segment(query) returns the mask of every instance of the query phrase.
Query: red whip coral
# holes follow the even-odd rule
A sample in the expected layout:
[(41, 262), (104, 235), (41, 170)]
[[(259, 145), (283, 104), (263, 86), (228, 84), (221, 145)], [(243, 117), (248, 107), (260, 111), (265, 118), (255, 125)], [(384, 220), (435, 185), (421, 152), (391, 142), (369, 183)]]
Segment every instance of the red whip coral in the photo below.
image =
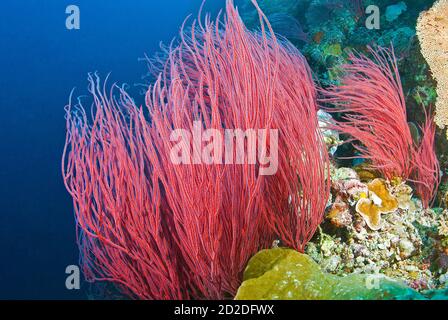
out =
[[(92, 126), (88, 126), (83, 108), (77, 113), (68, 109), (67, 162), (64, 166), (64, 175), (67, 188), (73, 197), (80, 234), (79, 239), (85, 272), (90, 280), (109, 280), (120, 284), (135, 298), (222, 298), (234, 295), (241, 281), (242, 273), (250, 257), (262, 248), (268, 247), (277, 235), (289, 246), (302, 250), (314, 233), (322, 218), (330, 189), (328, 155), (318, 127), (315, 85), (305, 59), (290, 43), (277, 41), (266, 18), (254, 2), (260, 14), (261, 33), (252, 33), (246, 29), (231, 1), (227, 1), (226, 18), (212, 22), (209, 17), (194, 22), (188, 32), (182, 27), (180, 44), (170, 47), (157, 80), (145, 97), (151, 119), (145, 120), (143, 109), (135, 107), (130, 98), (122, 90), (120, 100), (101, 92), (97, 81), (92, 81), (91, 89), (96, 107)], [(278, 130), (278, 150), (270, 142), (275, 140), (271, 132), (261, 138), (267, 142), (258, 149), (261, 161), (252, 164), (246, 157), (244, 163), (207, 163), (198, 160), (192, 164), (175, 164), (170, 157), (173, 148), (172, 133), (178, 129), (193, 131), (197, 122), (202, 130), (213, 129), (221, 133), (228, 129), (237, 129), (244, 133), (251, 130), (266, 129)], [(260, 171), (269, 157), (278, 157), (278, 170), (272, 175), (261, 175)], [(188, 141), (184, 147), (197, 153), (214, 141)], [(244, 147), (251, 143), (245, 138)]]
[(342, 119), (333, 126), (336, 130), (349, 135), (364, 145), (354, 145), (361, 157), (370, 161), (373, 167), (381, 172), (386, 178), (391, 179), (399, 177), (407, 180), (412, 178), (416, 185), (416, 188), (425, 205), (434, 197), (438, 182), (438, 163), (434, 146), (434, 128), (429, 119), (423, 130), (424, 136), (421, 147), (417, 147), (413, 141), (407, 121), (406, 105), (397, 64), (393, 50), (378, 47), (376, 50), (370, 49), (374, 59), (372, 60), (363, 55), (357, 55), (351, 54), (349, 58), (350, 63), (342, 66), (345, 73), (340, 86), (334, 86), (322, 91), (324, 96), (323, 102), (331, 103), (335, 106), (326, 111), (343, 113)]
[(362, 55), (357, 56), (352, 54), (349, 59), (351, 63), (341, 66), (346, 73), (339, 86), (333, 86), (324, 91), (325, 101), (333, 104), (334, 108), (328, 109), (329, 112), (343, 112), (342, 120), (336, 126), (338, 130), (362, 142), (364, 146), (354, 145), (362, 157), (371, 161), (373, 166), (389, 179), (396, 177), (409, 178), (412, 168), (411, 155), (414, 143), (407, 123), (406, 106), (397, 66), (392, 52), (379, 47), (378, 51), (370, 50), (374, 57), (374, 61)]

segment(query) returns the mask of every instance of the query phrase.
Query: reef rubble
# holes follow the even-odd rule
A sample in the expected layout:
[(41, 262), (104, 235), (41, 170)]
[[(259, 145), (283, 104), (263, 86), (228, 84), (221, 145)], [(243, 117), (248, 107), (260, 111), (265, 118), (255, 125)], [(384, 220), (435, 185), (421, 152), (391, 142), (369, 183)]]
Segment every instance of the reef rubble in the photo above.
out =
[[(444, 288), (448, 283), (448, 210), (434, 209), (424, 209), (420, 200), (414, 197), (412, 187), (404, 182), (391, 183), (377, 178), (368, 182), (362, 182), (357, 172), (350, 168), (332, 168), (332, 190), (333, 200), (327, 210), (326, 218), (315, 237), (308, 245), (305, 252), (313, 258), (321, 267), (324, 271), (338, 275), (343, 275), (352, 273), (363, 274), (383, 274), (403, 281), (412, 288), (420, 291)], [(393, 210), (386, 213), (381, 213), (381, 225), (373, 227), (368, 217), (359, 210), (359, 203), (371, 199), (374, 206), (382, 205), (386, 196), (397, 203)], [(369, 185), (374, 182), (382, 184), (388, 194), (376, 194)]]

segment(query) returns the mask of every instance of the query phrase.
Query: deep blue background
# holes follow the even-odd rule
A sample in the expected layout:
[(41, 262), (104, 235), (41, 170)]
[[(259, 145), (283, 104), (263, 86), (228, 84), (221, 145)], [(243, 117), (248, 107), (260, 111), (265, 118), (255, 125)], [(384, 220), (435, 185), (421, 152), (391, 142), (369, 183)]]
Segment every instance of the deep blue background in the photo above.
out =
[[(0, 5), (0, 221), (0, 299), (69, 299), (86, 298), (85, 290), (71, 291), (65, 289), (65, 267), (78, 262), (78, 253), (75, 243), (74, 224), (71, 201), (63, 186), (60, 165), (65, 136), (64, 107), (71, 89), (76, 86), (78, 94), (85, 94), (87, 89), (86, 74), (91, 71), (99, 71), (103, 76), (112, 71), (112, 80), (132, 84), (138, 82), (145, 71), (145, 65), (137, 60), (146, 52), (149, 56), (156, 52), (160, 41), (168, 42), (177, 35), (180, 25), (189, 13), (196, 15), (202, 0), (25, 0), (1, 0)], [(65, 28), (65, 8), (71, 4), (79, 5), (81, 13), (81, 30), (70, 31)], [(207, 0), (206, 9), (213, 12), (224, 6), (225, 0)]]

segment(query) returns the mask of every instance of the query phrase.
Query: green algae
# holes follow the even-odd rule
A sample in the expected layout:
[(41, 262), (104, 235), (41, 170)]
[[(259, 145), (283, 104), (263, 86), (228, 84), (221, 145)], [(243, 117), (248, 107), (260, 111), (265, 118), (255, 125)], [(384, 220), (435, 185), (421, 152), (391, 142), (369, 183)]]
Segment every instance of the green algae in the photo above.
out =
[(237, 293), (235, 300), (261, 300), (265, 299), (292, 300), (372, 300), (376, 299), (391, 300), (425, 299), (423, 295), (399, 282), (382, 275), (368, 275), (354, 274), (342, 277), (324, 273), (317, 264), (309, 256), (290, 249), (277, 248), (260, 251), (250, 260), (244, 274), (244, 280)]

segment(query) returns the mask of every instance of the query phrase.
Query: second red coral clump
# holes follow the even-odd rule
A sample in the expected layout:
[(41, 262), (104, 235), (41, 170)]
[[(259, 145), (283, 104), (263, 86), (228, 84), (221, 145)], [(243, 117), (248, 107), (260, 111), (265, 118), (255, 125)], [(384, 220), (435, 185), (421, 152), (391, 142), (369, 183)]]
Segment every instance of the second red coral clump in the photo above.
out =
[(424, 205), (428, 206), (435, 195), (439, 181), (439, 166), (435, 150), (434, 139), (435, 127), (432, 123), (432, 119), (428, 118), (423, 128), (423, 138), (420, 146), (415, 145), (407, 121), (406, 105), (394, 51), (379, 47), (375, 49), (369, 49), (374, 59), (370, 59), (366, 56), (351, 54), (349, 58), (349, 63), (341, 67), (345, 73), (340, 86), (333, 86), (322, 91), (324, 96), (323, 102), (333, 104), (333, 108), (326, 108), (330, 112), (343, 114), (341, 120), (332, 126), (336, 129), (362, 143), (362, 145), (355, 144), (355, 148), (360, 153), (359, 157), (368, 160), (374, 168), (382, 173), (387, 179), (400, 178), (413, 181)]

